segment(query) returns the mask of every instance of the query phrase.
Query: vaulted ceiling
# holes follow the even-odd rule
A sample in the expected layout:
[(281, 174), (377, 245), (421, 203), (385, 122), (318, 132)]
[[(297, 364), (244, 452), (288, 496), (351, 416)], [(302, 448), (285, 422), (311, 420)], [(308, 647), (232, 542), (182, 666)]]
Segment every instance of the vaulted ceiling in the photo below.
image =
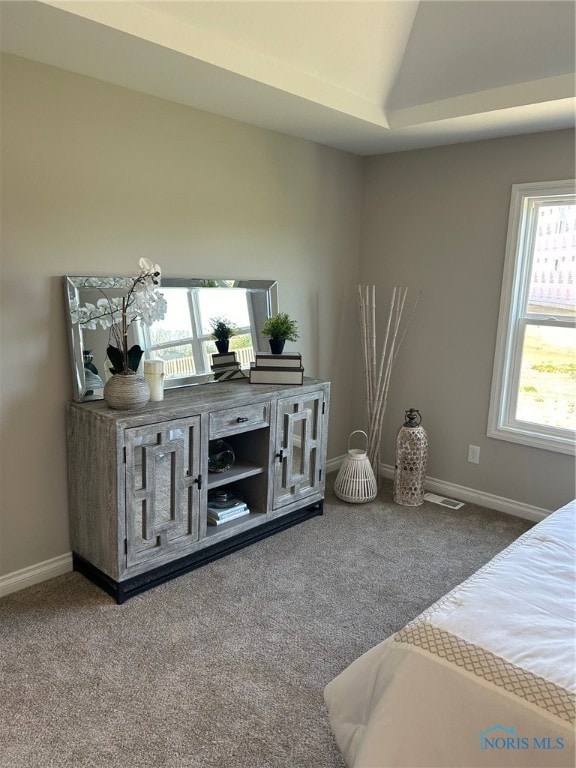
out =
[(1, 50), (184, 104), (363, 155), (575, 126), (576, 3), (571, 0), (392, 0), (375, 1), (291, 0), (211, 0), (204, 2), (177, 0), (36, 1), (0, 0), (0, 38)]

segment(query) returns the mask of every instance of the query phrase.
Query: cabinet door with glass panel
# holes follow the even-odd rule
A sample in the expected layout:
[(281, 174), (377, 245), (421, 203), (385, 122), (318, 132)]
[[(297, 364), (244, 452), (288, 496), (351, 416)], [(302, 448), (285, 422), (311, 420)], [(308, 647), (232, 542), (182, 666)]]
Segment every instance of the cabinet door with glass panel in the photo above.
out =
[(323, 470), (325, 447), (325, 417), (326, 405), (324, 392), (320, 391), (278, 400), (278, 406), (276, 432), (277, 438), (274, 475), (273, 507), (276, 509), (296, 501), (322, 493), (324, 486)]
[(172, 559), (179, 550), (183, 551), (199, 539), (199, 516), (201, 485), (200, 462), (200, 416), (127, 429), (125, 433), (126, 468), (126, 547), (127, 567), (157, 560), (161, 562)]

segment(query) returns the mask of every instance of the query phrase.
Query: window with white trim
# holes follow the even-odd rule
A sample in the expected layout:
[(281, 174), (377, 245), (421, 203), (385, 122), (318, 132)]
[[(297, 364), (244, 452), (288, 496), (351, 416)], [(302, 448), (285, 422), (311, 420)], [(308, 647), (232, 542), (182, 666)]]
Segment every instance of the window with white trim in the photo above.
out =
[(574, 453), (576, 433), (576, 188), (574, 180), (513, 185), (512, 192), (488, 428), (488, 436), (565, 453)]

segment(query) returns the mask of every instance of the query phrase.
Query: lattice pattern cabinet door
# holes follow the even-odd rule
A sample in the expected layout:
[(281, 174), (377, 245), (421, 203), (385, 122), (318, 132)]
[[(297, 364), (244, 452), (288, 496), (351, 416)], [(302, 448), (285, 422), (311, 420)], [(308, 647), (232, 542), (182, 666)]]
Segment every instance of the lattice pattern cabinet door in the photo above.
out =
[(274, 474), (274, 509), (321, 492), (324, 484), (322, 473), (325, 450), (324, 438), (325, 400), (323, 392), (316, 392), (278, 400), (276, 458)]
[(128, 567), (153, 560), (172, 559), (175, 552), (198, 540), (199, 534), (199, 516), (201, 485), (200, 462), (200, 416), (127, 429), (125, 433), (126, 467), (126, 549)]

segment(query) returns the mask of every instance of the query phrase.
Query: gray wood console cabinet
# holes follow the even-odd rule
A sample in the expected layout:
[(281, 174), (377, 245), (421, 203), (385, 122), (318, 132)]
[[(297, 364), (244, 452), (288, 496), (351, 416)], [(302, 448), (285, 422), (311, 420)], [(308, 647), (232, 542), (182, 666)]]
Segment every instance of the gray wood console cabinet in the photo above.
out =
[[(330, 384), (307, 378), (302, 386), (264, 385), (249, 384), (247, 380), (219, 382), (166, 391), (164, 401), (149, 404), (141, 411), (113, 411), (102, 401), (69, 404), (67, 412), (70, 524), (74, 569), (80, 571), (122, 603), (127, 598), (307, 518), (322, 513)], [(251, 514), (217, 525), (208, 525), (207, 512), (208, 493), (218, 488), (238, 494), (246, 501)], [(208, 462), (212, 441), (225, 440), (236, 456), (233, 466), (224, 472), (210, 472)]]

